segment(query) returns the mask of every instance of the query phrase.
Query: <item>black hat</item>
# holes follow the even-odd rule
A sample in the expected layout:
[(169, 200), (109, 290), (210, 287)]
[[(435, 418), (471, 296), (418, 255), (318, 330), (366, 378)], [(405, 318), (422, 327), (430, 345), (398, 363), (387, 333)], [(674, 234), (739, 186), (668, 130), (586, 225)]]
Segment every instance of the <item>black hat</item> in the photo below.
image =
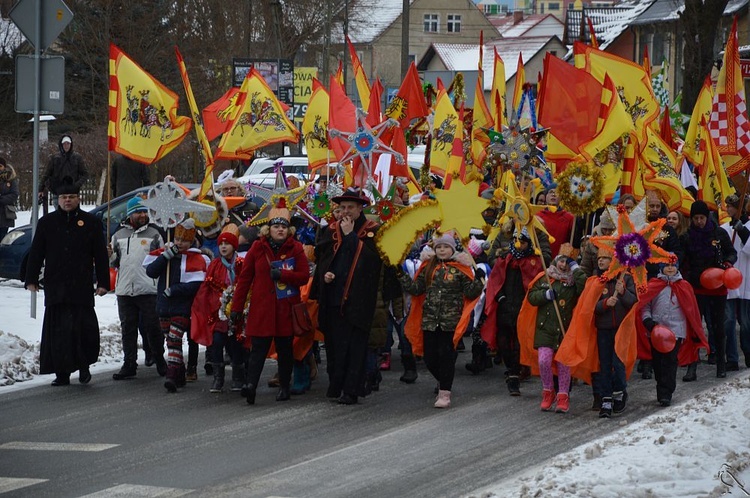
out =
[(693, 203), (691, 207), (690, 214), (691, 218), (696, 215), (703, 215), (708, 217), (710, 213), (709, 209), (706, 203), (702, 200), (698, 200)]
[(734, 194), (733, 194), (726, 197), (725, 201), (727, 205), (727, 206), (731, 206), (737, 209), (739, 209), (740, 204), (740, 200), (738, 196)]
[(79, 194), (80, 188), (73, 180), (70, 176), (64, 177), (59, 185), (57, 185), (55, 194), (59, 195), (74, 194)]
[(330, 199), (338, 204), (344, 201), (351, 201), (360, 203), (364, 206), (368, 206), (370, 204), (370, 200), (362, 194), (360, 189), (350, 187), (341, 195)]

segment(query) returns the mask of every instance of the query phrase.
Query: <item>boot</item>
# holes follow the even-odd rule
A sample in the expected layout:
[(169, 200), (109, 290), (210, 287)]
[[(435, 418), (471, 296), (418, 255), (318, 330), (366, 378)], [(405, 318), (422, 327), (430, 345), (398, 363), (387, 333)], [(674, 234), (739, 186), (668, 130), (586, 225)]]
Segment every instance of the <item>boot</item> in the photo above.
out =
[[(474, 375), (476, 375), (482, 372), (487, 368), (488, 359), (486, 348), (483, 344), (472, 345), (472, 361), (464, 366)], [(488, 365), (492, 365), (491, 360)]]
[(197, 368), (194, 364), (193, 366), (189, 366), (187, 369), (185, 380), (188, 382), (193, 382), (197, 381)]
[(599, 418), (611, 418), (612, 414), (612, 397), (603, 397), (602, 400), (602, 406), (599, 412)]
[(451, 405), (451, 391), (443, 390), (439, 390), (437, 399), (434, 404), (434, 408), (449, 408)]
[(716, 363), (717, 371), (716, 378), (726, 378), (726, 338), (721, 340), (715, 340), (716, 344)]
[(542, 411), (550, 411), (555, 400), (555, 393), (553, 390), (543, 389), (543, 394), (542, 401), (540, 407)]
[(595, 393), (593, 396), (593, 401), (591, 410), (594, 411), (598, 411), (601, 409), (602, 403), (602, 399), (601, 395)]
[(290, 398), (290, 391), (289, 387), (281, 387), (276, 397), (276, 401), (288, 401)]
[(567, 413), (569, 410), (569, 394), (565, 393), (558, 393), (556, 400), (556, 406), (555, 413)]
[(231, 392), (241, 392), (241, 390), (245, 380), (245, 368), (244, 364), (238, 364), (236, 363), (231, 365), (232, 373)]
[(305, 360), (308, 364), (310, 373), (310, 380), (311, 382), (317, 379), (318, 371), (317, 361), (315, 360), (315, 356), (309, 353)]
[(622, 413), (626, 409), (628, 398), (628, 393), (625, 391), (622, 391), (613, 393), (613, 413), (618, 414)]
[(243, 393), (246, 398), (247, 404), (251, 405), (255, 404), (256, 391), (256, 387), (255, 386), (251, 384), (247, 384), (243, 389)]
[(693, 362), (688, 366), (686, 374), (682, 377), (683, 382), (689, 382), (696, 381), (697, 379), (697, 362)]
[(225, 365), (222, 363), (212, 363), (213, 379), (213, 383), (210, 389), (210, 393), (222, 393), (225, 379)]
[(86, 367), (81, 367), (79, 370), (79, 383), (83, 384), (87, 384), (91, 381), (92, 377), (88, 366), (84, 366)]
[(384, 353), (381, 357), (381, 361), (379, 365), (379, 369), (385, 371), (389, 371), (391, 368), (391, 353)]
[(56, 373), (56, 378), (52, 381), (51, 385), (54, 386), (66, 386), (70, 384), (70, 373)]
[(293, 368), (293, 382), (290, 393), (295, 395), (299, 395), (303, 394), (310, 389), (310, 368), (308, 362), (304, 361), (295, 361)]
[(177, 367), (177, 372), (176, 383), (177, 387), (185, 387), (187, 380), (186, 372), (186, 368), (184, 362)]
[(112, 376), (114, 380), (122, 380), (135, 378), (137, 373), (137, 364), (129, 362), (125, 362), (119, 371)]
[(653, 378), (653, 376), (652, 371), (653, 373), (652, 365), (650, 361), (643, 361), (643, 366), (642, 379), (648, 380)]
[(160, 356), (156, 356), (155, 359), (155, 363), (157, 372), (159, 376), (163, 377), (166, 375), (167, 369), (167, 363), (165, 359), (164, 361), (164, 358)]
[(399, 380), (404, 383), (411, 384), (415, 383), (418, 377), (416, 366), (416, 361), (414, 355), (408, 354), (402, 354), (401, 359), (402, 364), (404, 369), (404, 373)]
[(370, 375), (370, 379), (369, 381), (371, 390), (376, 392), (379, 391), (379, 387), (380, 383), (382, 380), (382, 375), (380, 371), (376, 371)]
[(180, 366), (173, 364), (168, 364), (167, 369), (164, 385), (168, 392), (173, 393), (177, 391), (178, 384), (178, 380)]
[(279, 378), (278, 370), (267, 383), (268, 387), (280, 387)]
[(520, 381), (518, 375), (510, 375), (506, 378), (506, 382), (510, 396), (521, 396), (520, 387)]

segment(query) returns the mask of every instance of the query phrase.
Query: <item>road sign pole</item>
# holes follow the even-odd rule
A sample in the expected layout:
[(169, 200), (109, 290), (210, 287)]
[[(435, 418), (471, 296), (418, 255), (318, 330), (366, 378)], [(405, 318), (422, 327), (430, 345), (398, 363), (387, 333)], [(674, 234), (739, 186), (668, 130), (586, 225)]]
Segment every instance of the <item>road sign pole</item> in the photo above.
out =
[[(34, 118), (33, 129), (33, 177), (32, 218), (31, 220), (32, 228), (32, 239), (36, 232), (38, 217), (39, 152), (39, 115), (41, 92), (41, 53), (40, 49), (41, 43), (41, 0), (35, 0), (36, 24), (36, 30), (34, 42), (35, 52), (34, 68), (35, 76)], [(30, 317), (35, 319), (37, 314), (37, 292), (31, 292)]]

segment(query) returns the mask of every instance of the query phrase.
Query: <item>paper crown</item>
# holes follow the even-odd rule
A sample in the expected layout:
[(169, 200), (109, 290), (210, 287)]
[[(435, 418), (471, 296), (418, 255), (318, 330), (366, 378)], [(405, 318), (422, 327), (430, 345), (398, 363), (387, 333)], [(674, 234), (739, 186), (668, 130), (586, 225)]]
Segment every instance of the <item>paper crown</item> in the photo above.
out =
[(289, 226), (291, 217), (290, 212), (286, 205), (286, 197), (281, 196), (276, 199), (274, 207), (270, 209), (269, 214), (269, 225), (279, 224)]

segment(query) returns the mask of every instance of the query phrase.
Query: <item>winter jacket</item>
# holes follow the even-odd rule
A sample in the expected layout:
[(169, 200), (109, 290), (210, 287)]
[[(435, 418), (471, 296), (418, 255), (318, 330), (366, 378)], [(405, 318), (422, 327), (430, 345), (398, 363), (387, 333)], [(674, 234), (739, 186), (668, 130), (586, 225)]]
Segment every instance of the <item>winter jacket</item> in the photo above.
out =
[(77, 208), (70, 212), (59, 209), (41, 218), (38, 222), (28, 259), (25, 283), (38, 285), (40, 269), (44, 266), (44, 297), (46, 306), (61, 304), (74, 304), (94, 307), (94, 286), (109, 289), (109, 278), (106, 243), (101, 220), (94, 215)]
[[(665, 223), (662, 228), (660, 235), (655, 240), (655, 244), (668, 252), (673, 253), (680, 259), (682, 258), (682, 245), (675, 229), (671, 226)], [(648, 278), (653, 278), (657, 276), (659, 272), (659, 264), (651, 263), (647, 263), (646, 266)]]
[[(209, 258), (198, 249), (192, 248), (184, 253), (180, 253), (169, 260), (163, 255), (164, 248), (160, 248), (150, 253), (143, 261), (148, 276), (152, 278), (158, 278), (157, 291), (157, 313), (162, 317), (172, 317), (177, 316), (190, 317), (193, 300), (201, 284), (205, 280), (207, 267), (210, 262)], [(169, 295), (165, 295), (168, 269), (169, 271)]]
[(595, 309), (595, 325), (597, 329), (617, 330), (627, 314), (632, 307), (638, 300), (633, 279), (630, 274), (625, 274), (624, 278), (625, 290), (624, 294), (620, 295), (614, 307), (607, 307), (606, 302), (616, 291), (616, 279), (610, 280), (605, 283), (602, 294), (596, 304)]
[[(243, 259), (235, 254), (231, 263), (234, 273), (233, 279), (221, 256), (211, 261), (207, 269), (206, 278), (202, 283), (193, 301), (191, 320), (191, 337), (195, 342), (209, 347), (213, 342), (213, 332), (228, 333), (229, 323), (227, 319), (222, 320), (218, 313), (221, 306), (221, 299), (226, 289), (235, 284), (242, 270)], [(225, 308), (224, 314), (228, 319), (230, 310)], [(231, 301), (227, 304), (231, 306)]]
[(41, 192), (46, 188), (52, 193), (57, 195), (57, 189), (68, 177), (79, 189), (85, 183), (89, 176), (82, 157), (77, 153), (73, 151), (73, 146), (72, 141), (69, 151), (65, 152), (63, 148), (62, 141), (63, 136), (58, 144), (59, 148), (59, 153), (50, 157), (44, 172), (40, 180), (39, 191)]
[(150, 175), (148, 165), (124, 156), (119, 156), (112, 164), (112, 170), (111, 185), (113, 197), (118, 197), (137, 189), (151, 184)]
[[(559, 321), (552, 301), (548, 300), (545, 294), (550, 287), (547, 277), (541, 276), (534, 282), (528, 293), (528, 300), (531, 305), (539, 307), (536, 320), (536, 331), (534, 341), (534, 348), (547, 347), (555, 350), (559, 347), (564, 331), (560, 329)], [(578, 266), (573, 272), (573, 285), (567, 286), (557, 280), (551, 280), (551, 288), (555, 291), (558, 308), (562, 319), (563, 325), (566, 330), (572, 317), (573, 311), (580, 295), (583, 291), (587, 276)]]
[(464, 298), (475, 299), (481, 294), (483, 287), (482, 281), (476, 278), (472, 279), (466, 276), (458, 267), (455, 261), (436, 260), (424, 262), (413, 281), (407, 274), (401, 274), (400, 279), (403, 289), (411, 295), (425, 295), (423, 307), (421, 327), (423, 331), (434, 331), (438, 329), (445, 331), (455, 331), (463, 311)]
[(7, 209), (9, 208), (15, 211), (19, 196), (19, 180), (13, 167), (7, 164), (4, 169), (0, 174), (0, 227), (15, 227), (15, 216), (8, 216)]
[[(681, 263), (681, 271), (685, 279), (693, 286), (696, 294), (711, 295), (727, 295), (726, 287), (722, 286), (715, 290), (705, 289), (700, 282), (700, 277), (703, 271), (712, 267), (720, 267), (725, 263), (734, 264), (737, 260), (737, 253), (726, 231), (717, 226), (697, 243), (691, 237), (691, 233), (697, 230), (692, 224), (687, 232), (680, 239), (684, 257)], [(708, 223), (714, 223), (709, 218)]]
[[(650, 301), (644, 304), (641, 311), (641, 319), (645, 321), (649, 317), (655, 322), (666, 327), (672, 331), (677, 338), (686, 338), (687, 334), (687, 320), (685, 314), (679, 305), (678, 300), (671, 287), (667, 285)], [(676, 276), (670, 278), (660, 272), (658, 278), (667, 282), (673, 282), (682, 280), (682, 275), (678, 272)]]
[[(267, 236), (262, 236), (253, 245), (245, 257), (242, 270), (236, 281), (236, 285), (231, 308), (232, 312), (240, 312), (244, 310), (246, 301), (250, 299), (250, 306), (245, 328), (246, 335), (250, 337), (287, 337), (293, 335), (292, 320), (292, 306), (301, 302), (300, 288), (309, 281), (309, 266), (302, 245), (290, 235), (276, 252), (272, 249)], [(271, 266), (281, 267), (281, 278), (276, 283), (271, 277)], [(290, 289), (289, 297), (280, 297), (284, 289)]]
[[(580, 267), (588, 277), (596, 274), (598, 266), (598, 247), (590, 241), (590, 237), (585, 244), (582, 244), (583, 248), (581, 251), (581, 258)], [(593, 230), (591, 236), (593, 237), (602, 236), (600, 228), (598, 224)]]
[(119, 229), (112, 235), (111, 244), (113, 252), (110, 258), (110, 266), (118, 269), (115, 291), (116, 296), (156, 295), (157, 291), (157, 280), (147, 275), (143, 262), (150, 253), (164, 246), (164, 242), (161, 233), (155, 225), (149, 223), (135, 230), (127, 220), (121, 224)]
[(736, 236), (734, 227), (735, 221), (731, 223), (726, 223), (721, 226), (728, 234), (730, 239), (735, 243), (733, 245), (737, 253), (737, 260), (734, 266), (743, 274), (743, 279), (740, 287), (734, 290), (728, 290), (727, 299), (743, 299), (750, 300), (750, 243), (750, 221), (746, 222), (737, 232)]

